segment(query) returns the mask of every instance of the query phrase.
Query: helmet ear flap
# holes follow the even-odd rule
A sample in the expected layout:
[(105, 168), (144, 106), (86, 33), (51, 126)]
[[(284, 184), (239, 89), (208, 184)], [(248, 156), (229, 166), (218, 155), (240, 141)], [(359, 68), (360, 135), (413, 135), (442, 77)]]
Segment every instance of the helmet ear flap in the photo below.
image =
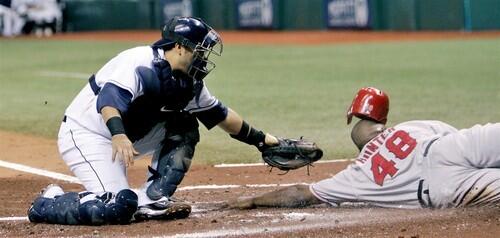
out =
[(387, 118), (389, 110), (389, 99), (388, 95), (384, 92), (376, 88), (372, 87), (366, 87), (360, 89), (357, 93), (350, 106), (347, 112), (347, 124), (350, 124), (353, 116), (363, 119), (371, 120), (376, 122), (385, 124), (387, 122)]

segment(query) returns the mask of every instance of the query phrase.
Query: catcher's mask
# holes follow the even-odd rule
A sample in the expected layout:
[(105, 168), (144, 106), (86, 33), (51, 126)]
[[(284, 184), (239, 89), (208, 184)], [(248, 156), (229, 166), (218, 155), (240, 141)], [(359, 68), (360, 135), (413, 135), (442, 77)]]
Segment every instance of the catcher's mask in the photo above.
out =
[(177, 43), (193, 51), (193, 60), (188, 69), (188, 75), (196, 80), (200, 80), (204, 79), (206, 75), (214, 69), (216, 65), (209, 57), (213, 54), (219, 57), (222, 53), (223, 47), (222, 40), (218, 33), (207, 24), (198, 18), (190, 17), (174, 17), (165, 24), (162, 30), (162, 39), (153, 44), (153, 46), (161, 47), (167, 45)]
[(372, 87), (364, 87), (359, 90), (354, 98), (350, 107), (347, 113), (347, 124), (350, 124), (353, 116), (363, 119), (368, 119), (377, 122), (385, 124), (387, 121), (387, 117), (389, 110), (389, 98), (387, 94), (380, 90), (376, 88)]

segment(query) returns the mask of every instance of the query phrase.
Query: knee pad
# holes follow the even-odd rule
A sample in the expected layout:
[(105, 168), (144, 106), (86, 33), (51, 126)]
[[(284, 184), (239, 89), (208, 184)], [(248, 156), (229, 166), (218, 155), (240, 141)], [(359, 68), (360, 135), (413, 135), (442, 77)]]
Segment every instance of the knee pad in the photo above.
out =
[(148, 188), (146, 192), (149, 198), (156, 200), (164, 196), (170, 197), (175, 191), (177, 187), (190, 167), (191, 161), (194, 155), (195, 147), (199, 139), (199, 134), (197, 128), (197, 129), (181, 135), (174, 135), (167, 138), (160, 154), (157, 167), (156, 169), (149, 168), (151, 173), (153, 174), (147, 181), (154, 181)]
[(113, 198), (113, 194), (110, 192), (106, 192), (98, 197), (95, 193), (88, 192), (80, 193), (80, 201), (79, 212), (81, 223), (85, 225), (96, 225), (94, 226), (102, 225), (106, 223), (105, 210), (106, 204)]
[[(80, 219), (82, 224), (89, 225), (118, 224), (128, 224), (137, 209), (138, 199), (137, 195), (132, 191), (128, 189), (124, 189), (115, 195), (109, 192), (97, 197), (93, 194), (89, 194), (88, 197), (82, 199), (82, 200), (88, 200), (84, 202), (79, 206)], [(114, 198), (114, 203), (112, 199), (112, 198)]]
[(116, 197), (115, 198), (115, 203), (124, 205), (131, 214), (135, 213), (137, 209), (138, 205), (138, 197), (136, 193), (129, 189), (124, 189), (117, 193)]
[(105, 209), (105, 213), (106, 221), (111, 224), (129, 224), (133, 215), (137, 210), (138, 204), (138, 197), (132, 190), (128, 189), (124, 189), (117, 193), (115, 198), (115, 202), (107, 204)]

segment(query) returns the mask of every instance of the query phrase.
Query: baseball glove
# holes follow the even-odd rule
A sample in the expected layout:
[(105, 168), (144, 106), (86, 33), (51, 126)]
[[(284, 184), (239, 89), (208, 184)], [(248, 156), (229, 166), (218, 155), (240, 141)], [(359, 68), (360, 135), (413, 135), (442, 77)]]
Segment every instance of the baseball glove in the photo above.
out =
[(280, 169), (285, 171), (297, 169), (307, 165), (310, 165), (314, 162), (319, 160), (323, 156), (323, 151), (313, 142), (308, 141), (301, 138), (297, 140), (297, 139), (278, 138), (279, 144), (275, 146), (268, 147), (262, 151), (262, 155), (263, 159), (266, 163), (272, 167), (276, 167)]

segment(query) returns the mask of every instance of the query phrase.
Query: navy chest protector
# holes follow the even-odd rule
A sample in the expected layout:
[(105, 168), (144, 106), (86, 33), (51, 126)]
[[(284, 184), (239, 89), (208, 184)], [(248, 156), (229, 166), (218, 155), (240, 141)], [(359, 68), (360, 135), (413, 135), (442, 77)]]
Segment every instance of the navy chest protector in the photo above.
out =
[(178, 71), (173, 71), (167, 61), (160, 58), (156, 48), (152, 48), (154, 55), (153, 65), (154, 71), (145, 67), (139, 67), (136, 72), (141, 76), (142, 84), (144, 88), (144, 94), (135, 99), (130, 105), (126, 113), (122, 116), (127, 134), (132, 141), (136, 141), (148, 133), (157, 123), (169, 120), (184, 109), (193, 98), (198, 102), (203, 85), (203, 81), (199, 80), (194, 80), (182, 72)]
[(153, 64), (159, 80), (159, 98), (165, 109), (175, 111), (180, 111), (185, 108), (191, 99), (195, 98), (196, 102), (198, 103), (201, 91), (204, 85), (202, 80), (195, 80), (183, 72), (171, 69), (170, 64), (165, 60), (160, 58), (156, 48), (152, 48), (154, 56)]

